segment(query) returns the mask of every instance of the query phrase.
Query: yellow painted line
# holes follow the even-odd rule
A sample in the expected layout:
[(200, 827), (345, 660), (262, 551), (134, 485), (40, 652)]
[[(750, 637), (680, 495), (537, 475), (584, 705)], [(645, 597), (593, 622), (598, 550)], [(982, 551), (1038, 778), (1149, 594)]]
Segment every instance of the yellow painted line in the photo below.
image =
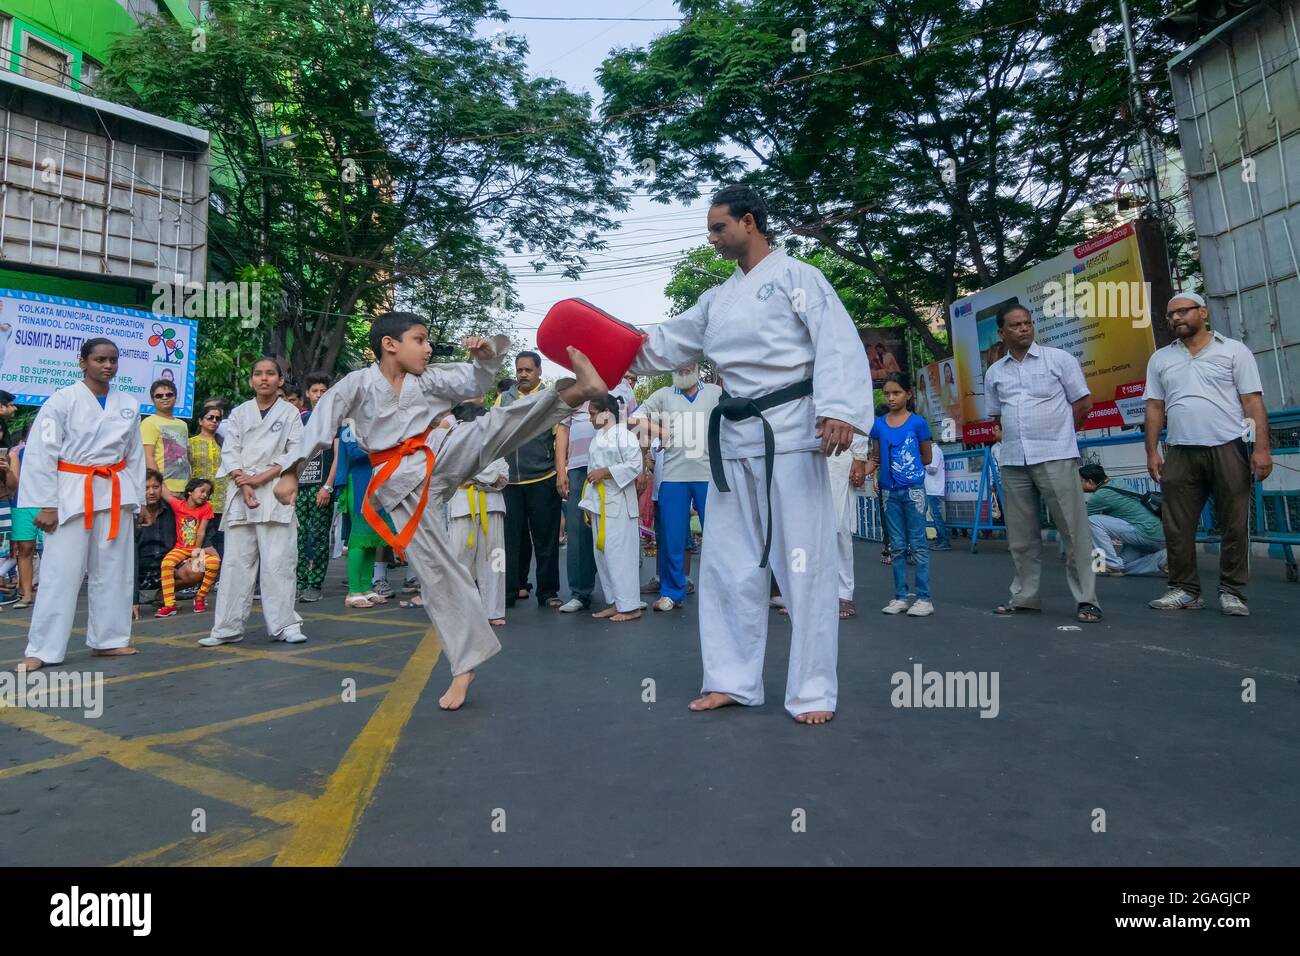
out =
[(62, 767), (93, 759), (98, 755), (83, 751), (77, 751), (73, 753), (0, 769), (0, 781), (25, 774)]
[(206, 835), (199, 835), (131, 856), (111, 865), (115, 867), (159, 866), (234, 866), (253, 865), (273, 857), (285, 843), (290, 831), (286, 826), (268, 830), (264, 827), (234, 826)]
[(401, 733), (424, 689), (440, 655), (441, 647), (436, 630), (429, 628), (428, 633), (415, 650), (395, 682), (366, 725), (351, 745), (329, 780), (324, 793), (302, 817), (285, 847), (276, 857), (275, 866), (332, 866), (340, 863), (371, 800), (378, 782), (390, 761)]

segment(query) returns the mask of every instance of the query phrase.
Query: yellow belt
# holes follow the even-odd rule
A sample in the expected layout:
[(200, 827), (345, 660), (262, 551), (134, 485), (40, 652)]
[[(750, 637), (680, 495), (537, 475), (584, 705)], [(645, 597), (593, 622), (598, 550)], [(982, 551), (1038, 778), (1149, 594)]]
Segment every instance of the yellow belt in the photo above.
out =
[(555, 478), (556, 474), (554, 469), (547, 474), (537, 478), (512, 482), (510, 484), (513, 486), (521, 486), (539, 482)]
[(471, 522), (467, 548), (471, 550), (475, 547), (475, 538), (476, 524), (481, 523), (485, 540), (488, 534), (489, 524), (487, 501), (486, 493), (481, 490), (471, 483), (465, 486), (470, 512)]
[[(605, 548), (606, 504), (606, 498), (605, 483), (602, 481), (596, 485), (600, 504), (599, 517), (599, 526), (596, 533), (596, 550), (603, 552)], [(590, 482), (584, 481), (582, 496), (584, 498)]]

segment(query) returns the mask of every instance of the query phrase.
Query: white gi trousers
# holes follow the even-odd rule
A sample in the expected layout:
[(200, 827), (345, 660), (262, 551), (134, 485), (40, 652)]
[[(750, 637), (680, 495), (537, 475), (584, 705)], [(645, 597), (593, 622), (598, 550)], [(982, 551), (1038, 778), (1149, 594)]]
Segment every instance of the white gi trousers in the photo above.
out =
[(841, 600), (854, 600), (854, 570), (853, 547), (851, 527), (853, 496), (850, 489), (849, 479), (853, 459), (849, 452), (825, 458), (831, 487), (832, 508), (836, 525), (836, 543), (838, 559), (838, 593)]
[(297, 521), (288, 523), (266, 521), (224, 525), (225, 547), (220, 574), (212, 637), (231, 637), (242, 634), (252, 607), (255, 581), (260, 583), (263, 616), (268, 635), (274, 639), (289, 630), (301, 630), (302, 619), (296, 611)]
[[(487, 415), (456, 425), (437, 449), (435, 467), (429, 483), (429, 501), (406, 552), (409, 567), (419, 580), (427, 614), (438, 635), (454, 677), (474, 669), (502, 649), (488, 620), (472, 574), (459, 557), (446, 529), (445, 505), (459, 486), (529, 440), (557, 425), (573, 411), (552, 387), (505, 407), (490, 408)], [(412, 516), (421, 492), (418, 486), (407, 497), (388, 510), (397, 528), (403, 528)]]
[(37, 658), (48, 664), (63, 663), (71, 635), (76, 606), (84, 576), (88, 576), (88, 614), (86, 645), (94, 650), (127, 647), (130, 639), (134, 590), (134, 510), (119, 508), (119, 528), (116, 540), (108, 541), (111, 510), (95, 511), (92, 530), (86, 531), (82, 514), (71, 517), (45, 536), (40, 584), (32, 614), (25, 656)]
[(592, 544), (597, 572), (605, 599), (621, 613), (630, 613), (641, 609), (640, 590), (640, 536), (637, 517), (624, 515), (608, 516), (604, 519), (605, 529), (604, 551), (596, 548), (602, 520), (598, 513), (589, 512), (592, 520)]
[[(449, 519), (449, 533), (451, 548), (476, 583), (484, 611), (489, 620), (505, 618), (504, 512), (488, 512), (488, 528), (485, 535), (480, 518), (476, 525), (474, 515), (453, 517)], [(474, 547), (467, 546), (472, 528), (474, 533)]]
[(707, 532), (704, 537), (698, 593), (699, 625), (704, 671), (703, 692), (723, 692), (746, 706), (764, 703), (763, 666), (769, 618), (770, 573), (775, 574), (793, 626), (784, 706), (792, 715), (837, 709), (838, 606), (837, 601), (839, 558), (828, 474), (824, 456), (818, 451), (775, 454), (771, 494), (773, 533), (768, 569), (760, 568), (767, 519), (766, 472), (763, 457), (722, 460), (729, 493), (710, 488)]

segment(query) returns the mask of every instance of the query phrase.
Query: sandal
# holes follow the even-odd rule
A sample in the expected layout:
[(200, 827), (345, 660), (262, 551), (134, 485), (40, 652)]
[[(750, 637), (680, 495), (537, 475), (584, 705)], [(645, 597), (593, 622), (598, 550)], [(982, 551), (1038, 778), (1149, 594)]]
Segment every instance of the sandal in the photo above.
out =
[(366, 599), (370, 601), (372, 605), (380, 605), (388, 602), (389, 598), (372, 591), (365, 595)]
[(1077, 620), (1083, 623), (1095, 623), (1102, 620), (1102, 613), (1100, 608), (1094, 604), (1084, 602), (1078, 605), (1077, 614)]
[(367, 595), (353, 595), (345, 598), (345, 607), (352, 608), (372, 608), (374, 605)]
[(855, 602), (850, 600), (840, 599), (839, 606), (839, 619), (844, 620), (856, 617), (857, 611)]
[(417, 595), (408, 600), (406, 599), (399, 600), (399, 608), (423, 608), (425, 604), (421, 596)]
[(1041, 608), (1028, 607), (1009, 604), (995, 606), (993, 614), (1000, 616), (1009, 616), (1028, 613), (1037, 614), (1041, 614)]

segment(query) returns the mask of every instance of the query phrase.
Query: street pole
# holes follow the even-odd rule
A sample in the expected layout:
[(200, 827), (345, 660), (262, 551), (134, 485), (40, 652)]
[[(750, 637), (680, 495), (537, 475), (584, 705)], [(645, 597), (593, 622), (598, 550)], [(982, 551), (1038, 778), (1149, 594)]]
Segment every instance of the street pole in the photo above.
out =
[(1119, 0), (1125, 48), (1130, 82), (1129, 91), (1133, 120), (1137, 124), (1145, 168), (1144, 173), (1144, 189), (1147, 198), (1158, 218), (1162, 218), (1160, 207), (1160, 194), (1154, 148), (1148, 127), (1141, 117), (1143, 106), (1139, 89), (1139, 80), (1127, 0)]

